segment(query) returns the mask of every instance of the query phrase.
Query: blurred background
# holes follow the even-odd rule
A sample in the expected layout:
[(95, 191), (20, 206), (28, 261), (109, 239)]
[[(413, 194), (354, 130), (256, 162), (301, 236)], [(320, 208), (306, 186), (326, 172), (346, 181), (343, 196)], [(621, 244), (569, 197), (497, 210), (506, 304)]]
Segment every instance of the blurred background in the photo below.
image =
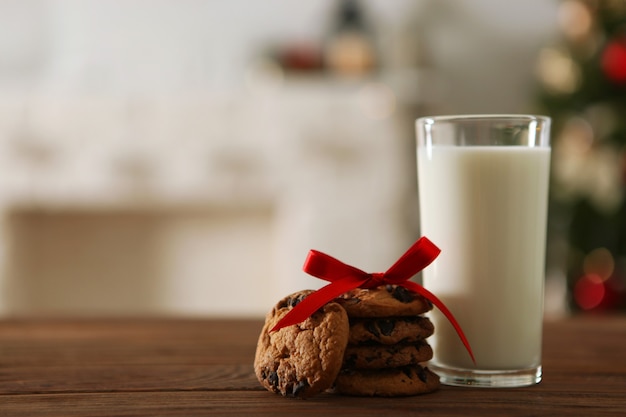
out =
[(626, 310), (626, 212), (623, 196), (626, 179), (626, 2), (622, 0), (529, 0), (525, 2), (428, 0), (418, 2), (407, 0), (228, 1), (203, 0), (0, 0), (0, 315), (193, 315), (260, 316), (288, 292), (323, 285), (300, 270), (309, 249), (318, 249), (365, 270), (384, 271), (418, 237), (414, 119), (427, 114), (480, 113), (543, 113), (554, 117), (552, 179), (545, 313), (556, 316), (570, 313)]

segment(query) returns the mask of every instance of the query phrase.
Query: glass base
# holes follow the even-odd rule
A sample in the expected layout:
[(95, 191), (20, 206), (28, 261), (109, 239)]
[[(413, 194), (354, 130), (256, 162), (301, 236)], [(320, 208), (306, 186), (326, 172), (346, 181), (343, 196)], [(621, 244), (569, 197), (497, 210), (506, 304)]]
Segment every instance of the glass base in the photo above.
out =
[(435, 363), (429, 363), (428, 367), (440, 377), (440, 382), (446, 385), (457, 386), (491, 388), (508, 388), (529, 386), (534, 385), (540, 382), (542, 378), (542, 367), (519, 370), (477, 370), (453, 368), (440, 366)]

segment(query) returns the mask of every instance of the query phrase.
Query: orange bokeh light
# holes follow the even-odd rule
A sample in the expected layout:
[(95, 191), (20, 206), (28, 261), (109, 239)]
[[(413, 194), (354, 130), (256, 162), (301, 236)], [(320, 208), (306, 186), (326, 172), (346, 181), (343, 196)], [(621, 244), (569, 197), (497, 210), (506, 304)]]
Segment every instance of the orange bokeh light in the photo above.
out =
[(602, 282), (608, 280), (614, 272), (615, 265), (615, 261), (610, 251), (605, 248), (597, 248), (585, 256), (583, 263), (583, 270), (586, 275), (596, 275), (601, 278)]

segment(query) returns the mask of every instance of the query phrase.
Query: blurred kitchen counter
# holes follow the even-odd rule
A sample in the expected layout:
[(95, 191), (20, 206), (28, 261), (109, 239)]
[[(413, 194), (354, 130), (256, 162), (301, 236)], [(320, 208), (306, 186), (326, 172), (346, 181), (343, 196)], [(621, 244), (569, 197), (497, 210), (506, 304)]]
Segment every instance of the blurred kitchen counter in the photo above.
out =
[[(283, 77), (261, 69), (250, 73), (241, 90), (225, 92), (192, 91), (162, 95), (66, 94), (3, 95), (0, 99), (0, 243), (0, 313), (122, 314), (221, 314), (262, 316), (275, 300), (293, 291), (317, 286), (318, 282), (300, 271), (308, 249), (320, 249), (369, 270), (386, 269), (416, 237), (416, 189), (412, 109), (426, 98), (417, 93), (433, 85), (401, 74), (353, 80), (314, 77)], [(237, 291), (241, 297), (227, 302), (218, 294)]]

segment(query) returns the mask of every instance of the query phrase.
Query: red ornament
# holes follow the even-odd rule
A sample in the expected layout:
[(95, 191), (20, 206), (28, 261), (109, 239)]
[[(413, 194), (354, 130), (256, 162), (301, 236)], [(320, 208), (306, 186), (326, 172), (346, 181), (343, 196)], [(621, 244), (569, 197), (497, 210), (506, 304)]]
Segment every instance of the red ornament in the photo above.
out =
[(604, 49), (601, 58), (601, 67), (606, 77), (612, 82), (619, 84), (626, 84), (626, 37), (623, 37), (611, 40)]

